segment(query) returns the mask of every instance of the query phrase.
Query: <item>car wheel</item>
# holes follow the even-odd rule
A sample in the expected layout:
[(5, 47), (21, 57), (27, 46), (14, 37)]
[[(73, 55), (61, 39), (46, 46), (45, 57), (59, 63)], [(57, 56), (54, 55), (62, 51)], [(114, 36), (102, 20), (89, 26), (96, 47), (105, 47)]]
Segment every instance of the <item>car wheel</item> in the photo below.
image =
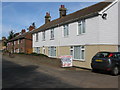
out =
[(118, 75), (119, 72), (118, 67), (114, 67), (112, 71), (111, 70), (111, 74), (115, 76)]

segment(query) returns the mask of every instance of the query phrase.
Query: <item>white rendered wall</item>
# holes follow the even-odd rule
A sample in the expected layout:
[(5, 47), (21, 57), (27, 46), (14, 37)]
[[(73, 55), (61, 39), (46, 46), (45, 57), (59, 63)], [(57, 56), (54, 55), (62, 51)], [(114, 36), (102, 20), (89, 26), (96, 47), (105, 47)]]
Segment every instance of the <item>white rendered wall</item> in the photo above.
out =
[(119, 16), (118, 21), (118, 25), (119, 23), (118, 30), (118, 42), (120, 46), (120, 2), (119, 0), (118, 7), (118, 18)]
[(100, 25), (99, 23), (100, 28), (99, 26), (99, 31), (100, 37), (99, 35), (100, 39), (99, 37), (100, 44), (109, 44), (118, 45), (118, 4), (116, 4), (114, 5), (105, 12), (106, 14), (107, 12), (107, 19), (105, 20), (101, 18), (103, 17), (99, 16), (99, 21)]
[(37, 47), (50, 46), (63, 46), (78, 45), (93, 44), (97, 44), (98, 42), (98, 22), (99, 18), (97, 17), (92, 18), (86, 19), (86, 32), (85, 34), (77, 35), (78, 26), (78, 22), (70, 23), (69, 26), (69, 35), (68, 37), (64, 37), (63, 34), (63, 26), (62, 26), (55, 28), (54, 29), (54, 34), (55, 32), (54, 38), (55, 36), (54, 40), (50, 40), (50, 30), (47, 30), (46, 33), (45, 31), (46, 37), (45, 41), (42, 41), (42, 32), (39, 32), (39, 39), (37, 43), (35, 40), (35, 34), (33, 34), (33, 47)]
[[(66, 38), (62, 36), (60, 39), (60, 46), (73, 45), (81, 45), (90, 44), (94, 44), (98, 43), (98, 32), (97, 34), (98, 30), (98, 17), (96, 17), (92, 18), (86, 19), (86, 33), (85, 34), (77, 35), (78, 26), (78, 22), (76, 22), (69, 24), (69, 29), (70, 33), (68, 37)], [(63, 29), (62, 30), (63, 32)]]
[(39, 32), (39, 39), (37, 43), (35, 40), (35, 36), (33, 33), (33, 47), (37, 47), (50, 46), (64, 46), (77, 45), (81, 45), (92, 44), (90, 45), (97, 44), (110, 44), (117, 45), (118, 43), (118, 7), (116, 3), (114, 6), (113, 6), (109, 9), (108, 9), (106, 13), (107, 13), (107, 20), (103, 20), (101, 16), (94, 17), (92, 18), (86, 19), (86, 32), (85, 34), (77, 35), (78, 23), (79, 22), (70, 23), (69, 26), (69, 35), (68, 37), (64, 37), (63, 34), (63, 26), (58, 27), (54, 28), (54, 34), (55, 32), (54, 36), (55, 38), (54, 40), (50, 40), (50, 30), (47, 30), (45, 34), (46, 36), (46, 37), (45, 41), (42, 41), (42, 32)]

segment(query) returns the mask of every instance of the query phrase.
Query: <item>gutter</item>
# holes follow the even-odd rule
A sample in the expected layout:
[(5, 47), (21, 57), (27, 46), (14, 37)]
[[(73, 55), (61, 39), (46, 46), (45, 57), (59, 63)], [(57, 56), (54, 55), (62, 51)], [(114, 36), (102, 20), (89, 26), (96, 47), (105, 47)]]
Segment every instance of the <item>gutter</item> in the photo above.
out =
[(101, 15), (114, 5), (118, 2), (120, 1), (120, 0), (116, 0), (113, 2), (101, 11), (100, 10), (99, 15)]

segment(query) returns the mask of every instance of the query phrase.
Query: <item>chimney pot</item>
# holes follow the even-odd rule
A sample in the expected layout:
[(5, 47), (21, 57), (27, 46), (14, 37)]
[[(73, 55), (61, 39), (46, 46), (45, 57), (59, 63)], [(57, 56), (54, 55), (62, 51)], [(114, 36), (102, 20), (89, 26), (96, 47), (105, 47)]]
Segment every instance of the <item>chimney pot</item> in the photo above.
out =
[(26, 32), (25, 28), (24, 30), (23, 28), (21, 32), (22, 34)]
[(60, 16), (60, 18), (64, 16), (66, 16), (66, 10), (67, 10), (64, 5), (60, 5), (62, 6), (59, 8)]
[(45, 21), (45, 23), (51, 22), (50, 21), (51, 18), (50, 13), (46, 12)]
[(46, 12), (46, 16), (50, 16), (50, 13)]
[(64, 5), (61, 5), (61, 8), (65, 8)]
[(31, 30), (35, 29), (35, 27), (30, 25), (29, 27), (29, 31), (33, 31)]

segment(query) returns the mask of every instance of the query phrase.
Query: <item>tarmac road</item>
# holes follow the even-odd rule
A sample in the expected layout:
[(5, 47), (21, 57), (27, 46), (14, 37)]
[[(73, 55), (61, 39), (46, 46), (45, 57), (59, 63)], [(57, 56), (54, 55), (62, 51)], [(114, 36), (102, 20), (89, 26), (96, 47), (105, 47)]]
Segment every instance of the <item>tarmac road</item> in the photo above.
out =
[(33, 65), (27, 66), (21, 66), (12, 62), (5, 60), (3, 60), (3, 83), (2, 81), (3, 87), (1, 88), (58, 88), (62, 87), (67, 88), (65, 87), (70, 88), (75, 86), (73, 86), (68, 84), (64, 82), (63, 82), (57, 78), (51, 76), (43, 73), (42, 72), (38, 72), (34, 71), (39, 67)]
[[(22, 60), (22, 57), (21, 58), (17, 58), (11, 59), (4, 57), (3, 60), (2, 65), (3, 63), (2, 68), (3, 72), (2, 76), (3, 82), (2, 81), (3, 88), (118, 88), (118, 77), (120, 76), (112, 76), (108, 74), (100, 73), (94, 73), (88, 70), (78, 70), (76, 71), (72, 70), (68, 70), (61, 68), (55, 68), (48, 66), (42, 65), (35, 63), (33, 63), (28, 60)], [(19, 59), (21, 60), (18, 60)]]

